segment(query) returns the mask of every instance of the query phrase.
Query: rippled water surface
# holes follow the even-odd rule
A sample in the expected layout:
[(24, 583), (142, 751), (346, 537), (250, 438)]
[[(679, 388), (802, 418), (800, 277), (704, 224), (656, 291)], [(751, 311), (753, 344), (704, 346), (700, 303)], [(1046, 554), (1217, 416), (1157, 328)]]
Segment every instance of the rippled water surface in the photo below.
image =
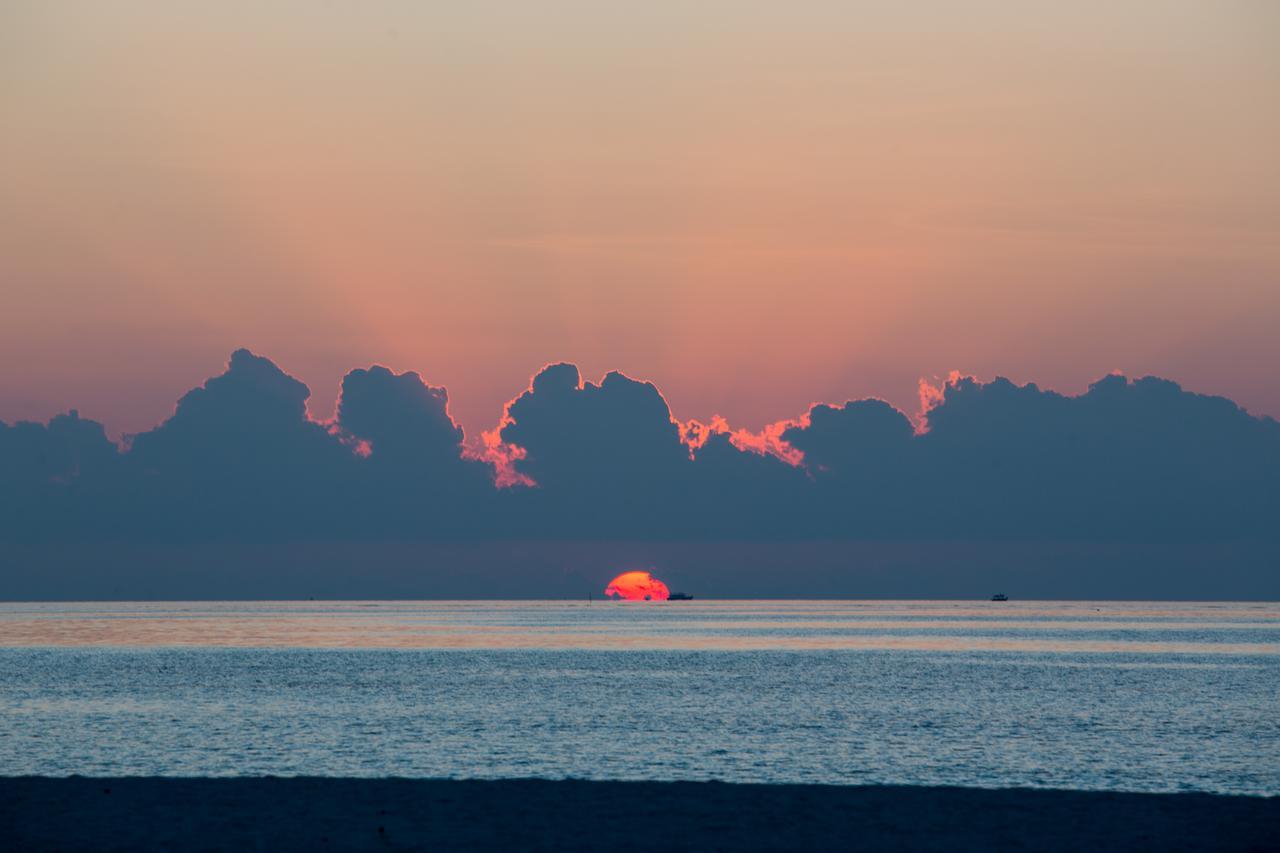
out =
[(333, 775), (586, 778), (985, 785), (1280, 794), (1280, 604), (1106, 602), (753, 602), (608, 603), (575, 602), (397, 602), (0, 604), (0, 774)]

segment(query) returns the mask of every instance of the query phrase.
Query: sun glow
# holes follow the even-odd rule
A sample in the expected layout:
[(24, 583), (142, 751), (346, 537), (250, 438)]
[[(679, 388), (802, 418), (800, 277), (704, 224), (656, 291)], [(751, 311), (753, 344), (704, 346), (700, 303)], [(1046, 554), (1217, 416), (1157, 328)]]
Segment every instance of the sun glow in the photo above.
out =
[(615, 597), (627, 600), (667, 600), (671, 594), (665, 583), (653, 577), (649, 572), (641, 571), (632, 571), (623, 573), (614, 578), (606, 588), (605, 593), (607, 597)]

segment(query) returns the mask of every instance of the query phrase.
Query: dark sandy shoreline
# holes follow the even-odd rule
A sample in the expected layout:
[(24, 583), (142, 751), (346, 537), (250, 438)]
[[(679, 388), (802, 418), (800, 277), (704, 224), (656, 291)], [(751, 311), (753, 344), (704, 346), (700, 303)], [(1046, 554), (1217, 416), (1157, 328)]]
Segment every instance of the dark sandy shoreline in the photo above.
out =
[(0, 777), (0, 846), (13, 850), (258, 849), (271, 850), (356, 849), (698, 849), (1147, 849), (1280, 850), (1280, 798), (1227, 797), (1203, 794), (1152, 794), (870, 786), (865, 787), (513, 780), (487, 781), (303, 778), (248, 778), (232, 779)]

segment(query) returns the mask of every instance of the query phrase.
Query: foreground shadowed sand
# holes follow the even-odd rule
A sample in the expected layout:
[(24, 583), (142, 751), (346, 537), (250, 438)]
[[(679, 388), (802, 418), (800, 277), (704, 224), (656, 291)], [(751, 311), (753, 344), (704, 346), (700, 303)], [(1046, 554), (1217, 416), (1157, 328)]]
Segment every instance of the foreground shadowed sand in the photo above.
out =
[(1159, 795), (1029, 790), (513, 780), (492, 781), (296, 778), (187, 779), (130, 778), (112, 779), (0, 778), (0, 839), (12, 850), (257, 849), (605, 849), (878, 848), (903, 849), (1280, 849), (1280, 798), (1227, 797), (1201, 794)]

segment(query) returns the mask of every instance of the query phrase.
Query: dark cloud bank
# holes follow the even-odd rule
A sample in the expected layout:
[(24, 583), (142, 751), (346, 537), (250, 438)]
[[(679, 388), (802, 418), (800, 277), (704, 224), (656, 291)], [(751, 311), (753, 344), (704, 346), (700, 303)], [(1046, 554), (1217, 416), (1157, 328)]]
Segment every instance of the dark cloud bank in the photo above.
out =
[(1018, 596), (1280, 598), (1280, 422), (1251, 416), (1227, 399), (1193, 394), (1166, 380), (1105, 377), (1076, 398), (998, 380), (953, 379), (933, 395), (922, 427), (878, 399), (815, 406), (805, 416), (752, 437), (719, 424), (677, 423), (656, 387), (612, 372), (598, 384), (584, 383), (572, 364), (548, 365), (508, 408), (497, 432), (470, 444), (448, 414), (446, 390), (378, 366), (347, 374), (334, 421), (317, 423), (305, 412), (309, 389), (267, 360), (240, 349), (224, 373), (183, 396), (169, 420), (118, 447), (99, 424), (71, 412), (44, 423), (0, 425), (0, 597), (586, 596), (620, 568), (653, 568), (678, 586), (711, 596), (824, 595), (973, 596), (1002, 589)]

